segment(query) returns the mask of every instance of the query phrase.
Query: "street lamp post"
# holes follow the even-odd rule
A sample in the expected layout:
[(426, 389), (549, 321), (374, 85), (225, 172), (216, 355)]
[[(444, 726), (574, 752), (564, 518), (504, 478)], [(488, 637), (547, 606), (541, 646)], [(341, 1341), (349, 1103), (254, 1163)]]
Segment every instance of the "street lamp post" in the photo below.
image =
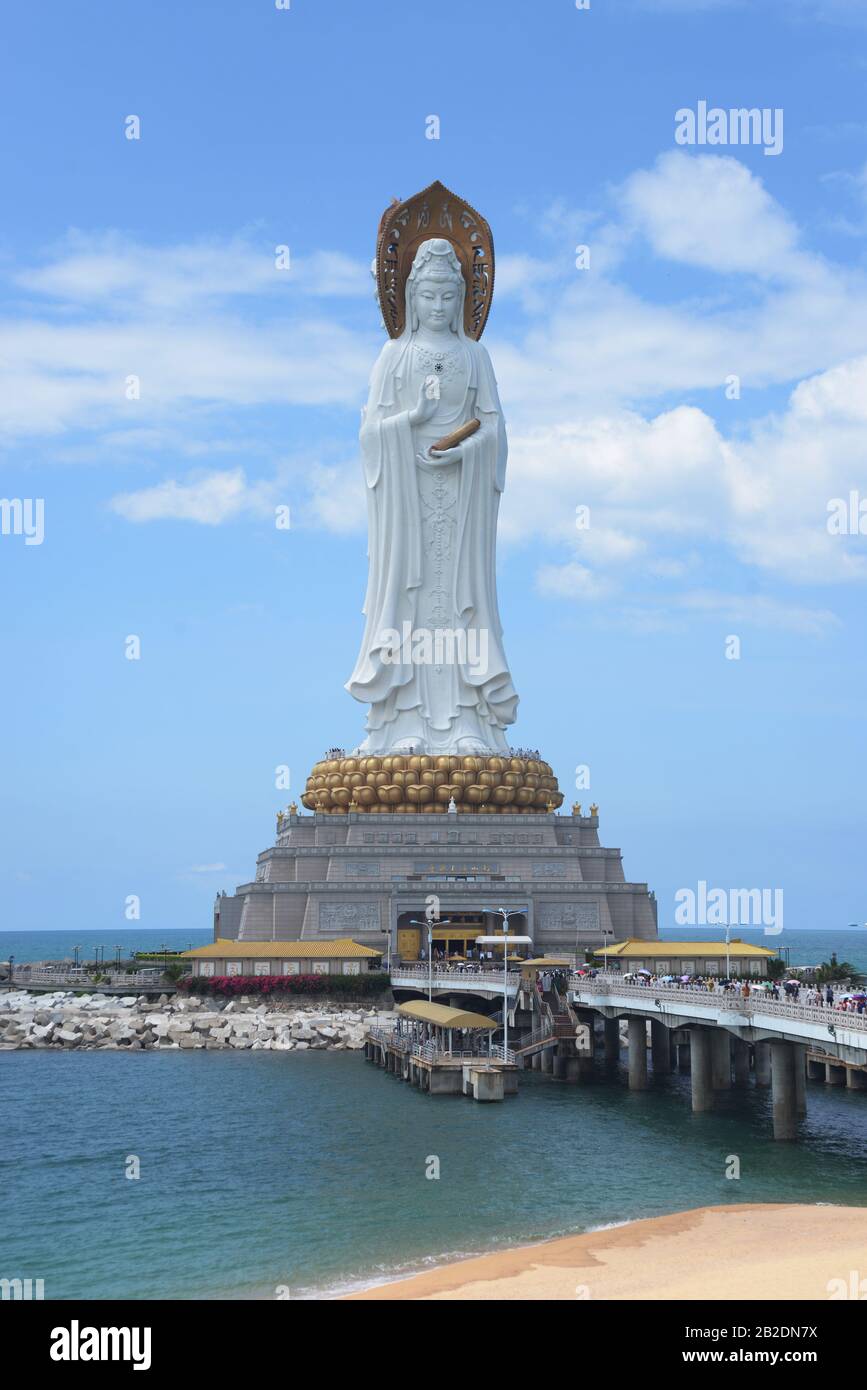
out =
[(427, 930), (429, 981), (429, 992), (428, 996), (429, 1002), (432, 1002), (433, 968), (432, 951), (432, 936), (434, 921), (441, 927), (447, 926), (451, 924), (450, 920), (442, 921), (437, 918), (429, 918), (422, 921), (415, 919), (411, 920), (410, 925), (416, 925)]
[(613, 929), (609, 928), (603, 928), (603, 955), (604, 971), (607, 976), (607, 951), (608, 943), (607, 938), (614, 935)]
[(726, 928), (726, 980), (730, 979), (730, 937), (731, 923), (727, 921)]
[[(529, 909), (525, 907), (510, 909), (485, 907), (481, 910), (487, 913), (499, 914), (503, 919), (504, 975), (503, 1014), (504, 1032), (504, 1061), (508, 1048), (508, 959), (509, 935), (509, 920), (511, 916), (525, 915)], [(476, 937), (477, 944), (486, 944), (499, 941), (497, 937)], [(517, 944), (532, 943), (532, 938), (525, 936), (516, 936), (512, 940)]]

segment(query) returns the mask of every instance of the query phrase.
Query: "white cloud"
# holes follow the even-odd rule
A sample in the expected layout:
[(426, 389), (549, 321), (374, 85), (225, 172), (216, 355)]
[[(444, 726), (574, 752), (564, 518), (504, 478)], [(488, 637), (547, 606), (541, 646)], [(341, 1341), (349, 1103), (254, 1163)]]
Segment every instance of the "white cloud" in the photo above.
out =
[(152, 248), (112, 231), (96, 238), (74, 231), (46, 264), (18, 273), (15, 283), (33, 293), (77, 304), (102, 304), (114, 311), (128, 312), (133, 305), (155, 310), (174, 312), (200, 300), (224, 300), (239, 296), (289, 291), (297, 295), (330, 296), (370, 295), (370, 269), (339, 252), (321, 251), (298, 257), (290, 254), (288, 269), (277, 269), (276, 246), (264, 236), (235, 238), (223, 242), (214, 240)]
[(750, 629), (785, 632), (817, 640), (840, 628), (840, 620), (831, 610), (806, 604), (795, 604), (766, 593), (734, 593), (711, 590), (689, 590), (684, 592), (666, 594), (653, 600), (644, 595), (640, 601), (623, 594), (618, 604), (609, 602), (610, 611), (628, 628), (645, 633), (660, 631), (684, 631), (696, 616), (718, 625), (724, 635), (739, 635)]
[(749, 272), (763, 276), (792, 277), (810, 269), (808, 260), (797, 251), (798, 230), (754, 174), (735, 158), (711, 154), (691, 155), (674, 151), (660, 156), (652, 170), (635, 172), (623, 185), (620, 196), (625, 210), (658, 256), (722, 273)]
[[(115, 428), (179, 415), (194, 404), (240, 407), (266, 404), (301, 405), (354, 404), (362, 393), (376, 341), (319, 318), (308, 317), (255, 327), (225, 316), (206, 313), (180, 324), (156, 321), (51, 323), (31, 318), (0, 323), (0, 358), (10, 365), (0, 378), (0, 416), (4, 435), (53, 434), (77, 428)], [(127, 376), (140, 378), (140, 400), (126, 399)]]
[[(518, 434), (511, 441), (508, 487), (503, 499), (501, 532), (506, 540), (521, 541), (540, 534), (573, 541), (591, 557), (619, 562), (639, 554), (643, 532), (665, 532), (681, 538), (705, 529), (708, 502), (723, 500), (723, 450), (714, 423), (700, 409), (680, 407), (647, 420), (634, 412), (607, 413)], [(590, 506), (590, 528), (576, 529), (576, 507)]]
[[(619, 594), (626, 612), (630, 589), (653, 588), (659, 605), (637, 605), (643, 622), (663, 621), (659, 604), (684, 613), (709, 612), (710, 557), (788, 584), (844, 583), (867, 578), (863, 541), (829, 536), (825, 524), (828, 500), (858, 487), (867, 496), (867, 279), (861, 271), (833, 265), (805, 249), (801, 232), (756, 176), (732, 156), (672, 151), (610, 191), (609, 217), (554, 204), (541, 235), (560, 238), (554, 257), (508, 254), (498, 260), (498, 292), (528, 313), (527, 329), (488, 340), (510, 423), (510, 471), (500, 521), (504, 541), (554, 546), (537, 576), (541, 593), (586, 602)], [(343, 255), (323, 251), (297, 264), (285, 282), (257, 241), (247, 238), (153, 250), (114, 239), (77, 238), (45, 265), (20, 273), (17, 284), (31, 296), (25, 316), (0, 323), (0, 357), (9, 365), (0, 382), (0, 405), (7, 433), (57, 434), (69, 458), (82, 458), (88, 437), (126, 454), (172, 450), (168, 479), (112, 499), (113, 510), (131, 520), (181, 519), (211, 525), (265, 512), (281, 499), (284, 475), (268, 445), (244, 437), (245, 460), (257, 454), (258, 482), (237, 467), (186, 475), (176, 461), (239, 450), (248, 410), (265, 406), (356, 406), (382, 339), (374, 327), (360, 334), (321, 312), (324, 295), (370, 294), (369, 270)], [(292, 491), (298, 523), (342, 534), (364, 528), (364, 492), (353, 445), (355, 422), (328, 445), (336, 464), (296, 459)], [(689, 294), (645, 297), (624, 282), (633, 249), (664, 263), (665, 287), (679, 283), (671, 267), (688, 267)], [(792, 390), (787, 407), (761, 420), (750, 415), (749, 392), (782, 383)], [(593, 256), (589, 273), (572, 268), (572, 240), (586, 226)], [(670, 403), (699, 390), (716, 391), (716, 420), (708, 407)], [(779, 622), (814, 623), (809, 605), (772, 613)], [(731, 373), (740, 376), (745, 402), (726, 401), (722, 386)], [(141, 377), (141, 400), (125, 400), (124, 381), (131, 372)], [(575, 507), (591, 506), (591, 529), (576, 531)]]
[(597, 599), (609, 592), (611, 586), (589, 569), (574, 561), (559, 565), (543, 565), (537, 572), (536, 580), (538, 592), (546, 596), (587, 599)]
[(262, 516), (274, 511), (270, 484), (248, 484), (244, 470), (238, 468), (230, 471), (217, 471), (180, 482), (170, 479), (140, 491), (118, 495), (110, 503), (113, 510), (128, 521), (139, 523), (166, 520), (190, 521), (215, 526), (246, 513)]
[(355, 459), (338, 466), (314, 465), (307, 473), (307, 497), (303, 517), (305, 524), (323, 528), (337, 534), (356, 532), (366, 525), (366, 498), (360, 462)]
[[(503, 503), (501, 533), (504, 540), (519, 544), (542, 539), (561, 543), (573, 557), (539, 572), (543, 591), (551, 595), (593, 596), (591, 577), (617, 576), (619, 583), (646, 575), (674, 582), (701, 571), (702, 553), (723, 556), (798, 586), (847, 583), (867, 580), (867, 549), (863, 538), (828, 533), (828, 503), (853, 491), (867, 499), (867, 356), (814, 377), (795, 388), (786, 411), (751, 423), (737, 438), (726, 439), (707, 413), (685, 406), (649, 419), (624, 411), (518, 436), (513, 443), (509, 481)], [(590, 507), (590, 529), (576, 529), (576, 507)]]
[(707, 591), (690, 591), (675, 598), (675, 608), (716, 618), (735, 627), (758, 627), (763, 629), (782, 630), (818, 638), (841, 625), (834, 613), (827, 609), (789, 603), (770, 595), (759, 593), (735, 594)]

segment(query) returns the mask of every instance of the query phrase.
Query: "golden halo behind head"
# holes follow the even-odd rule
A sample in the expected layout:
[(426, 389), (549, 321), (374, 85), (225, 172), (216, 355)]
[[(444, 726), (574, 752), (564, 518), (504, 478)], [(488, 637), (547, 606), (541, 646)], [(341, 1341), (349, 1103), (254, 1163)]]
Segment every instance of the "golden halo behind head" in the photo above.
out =
[(406, 283), (418, 247), (426, 240), (441, 238), (450, 242), (460, 263), (466, 286), (464, 305), (464, 332), (477, 341), (482, 335), (490, 310), (494, 281), (494, 248), (490, 226), (477, 211), (437, 181), (403, 202), (395, 199), (382, 215), (378, 231), (375, 264), (378, 298), (387, 331), (392, 338), (400, 337), (406, 326)]

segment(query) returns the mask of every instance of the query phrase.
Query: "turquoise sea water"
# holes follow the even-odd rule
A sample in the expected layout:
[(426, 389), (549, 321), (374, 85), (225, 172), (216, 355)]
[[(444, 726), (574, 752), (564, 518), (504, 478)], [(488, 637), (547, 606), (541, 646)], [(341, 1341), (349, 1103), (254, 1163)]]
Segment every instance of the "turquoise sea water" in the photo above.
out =
[[(94, 959), (94, 946), (104, 947), (106, 961), (114, 959), (117, 944), (121, 944), (125, 951), (158, 949), (165, 943), (173, 950), (204, 944), (212, 939), (212, 931), (123, 929), (119, 931), (0, 931), (0, 960), (6, 960), (11, 952), (19, 962), (41, 959), (72, 958), (74, 945), (81, 945), (81, 959)], [(836, 949), (839, 959), (847, 959), (867, 972), (867, 928), (854, 930), (813, 930), (784, 931), (780, 936), (766, 936), (760, 929), (732, 928), (732, 936), (773, 949), (788, 948), (790, 964), (816, 964)], [(666, 940), (724, 939), (721, 929), (661, 929), (660, 936)]]
[[(767, 935), (760, 929), (733, 927), (730, 936), (774, 951), (781, 950), (790, 965), (815, 965), (826, 959), (835, 951), (839, 960), (846, 960), (862, 971), (867, 972), (867, 928), (818, 930), (785, 930), (778, 935)], [(720, 941), (725, 939), (725, 928), (666, 928), (659, 931), (660, 938), (667, 940), (711, 940)]]
[[(631, 1093), (616, 1078), (577, 1088), (524, 1073), (517, 1099), (486, 1107), (458, 1097), (429, 1098), (353, 1054), (19, 1052), (0, 1053), (3, 1141), (0, 1159), (0, 1276), (44, 1278), (47, 1298), (125, 1298), (274, 1297), (278, 1285), (300, 1298), (405, 1273), (437, 1260), (699, 1205), (754, 1201), (867, 1204), (867, 1095), (809, 1086), (809, 1113), (800, 1142), (786, 1146), (771, 1141), (768, 1091), (731, 1092), (713, 1114), (691, 1114), (688, 1077), (661, 1078), (648, 1093)], [(730, 1154), (740, 1155), (742, 1178), (727, 1181), (724, 1168)], [(140, 1159), (140, 1180), (123, 1176), (128, 1154)], [(424, 1176), (432, 1155), (440, 1159), (439, 1181)]]
[[(490, 1108), (454, 1097), (429, 1098), (350, 1053), (276, 1054), (265, 1052), (72, 1053), (27, 1051), (0, 1053), (0, 1277), (44, 1278), (47, 1298), (273, 1297), (279, 1285), (304, 1298), (424, 1268), (424, 1263), (700, 1205), (756, 1201), (867, 1204), (867, 1095), (810, 1085), (808, 1116), (797, 1144), (772, 1143), (768, 1091), (731, 1092), (713, 1114), (692, 1115), (687, 1077), (660, 1078), (648, 1093), (629, 1093), (621, 1075), (578, 1088), (525, 1072), (517, 1099)], [(854, 933), (789, 933), (793, 961), (810, 963), (833, 950), (867, 967), (867, 954)], [(724, 1178), (730, 1154), (741, 1157), (741, 1180)], [(123, 1176), (129, 1154), (141, 1160), (140, 1180)], [(431, 1156), (439, 1158), (440, 1179), (425, 1178)]]
[(11, 953), (17, 963), (46, 959), (57, 960), (74, 959), (73, 948), (77, 945), (81, 947), (78, 959), (89, 962), (96, 958), (94, 949), (98, 946), (109, 964), (115, 959), (117, 945), (122, 946), (122, 958), (127, 957), (137, 950), (147, 951), (161, 949), (165, 944), (171, 950), (183, 950), (207, 943), (213, 939), (213, 932), (207, 929), (198, 931), (178, 930), (121, 929), (112, 931), (100, 930), (70, 931), (66, 930), (0, 931), (0, 960), (7, 961)]

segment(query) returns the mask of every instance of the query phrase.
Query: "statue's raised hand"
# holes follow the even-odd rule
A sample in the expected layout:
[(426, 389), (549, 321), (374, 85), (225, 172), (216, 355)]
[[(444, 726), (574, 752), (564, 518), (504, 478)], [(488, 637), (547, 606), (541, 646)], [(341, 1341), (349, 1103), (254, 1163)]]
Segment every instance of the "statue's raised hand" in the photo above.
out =
[(420, 386), (417, 405), (409, 411), (408, 416), (411, 425), (417, 425), (428, 422), (436, 412), (438, 401), (436, 397), (428, 397), (426, 384), (424, 381)]

